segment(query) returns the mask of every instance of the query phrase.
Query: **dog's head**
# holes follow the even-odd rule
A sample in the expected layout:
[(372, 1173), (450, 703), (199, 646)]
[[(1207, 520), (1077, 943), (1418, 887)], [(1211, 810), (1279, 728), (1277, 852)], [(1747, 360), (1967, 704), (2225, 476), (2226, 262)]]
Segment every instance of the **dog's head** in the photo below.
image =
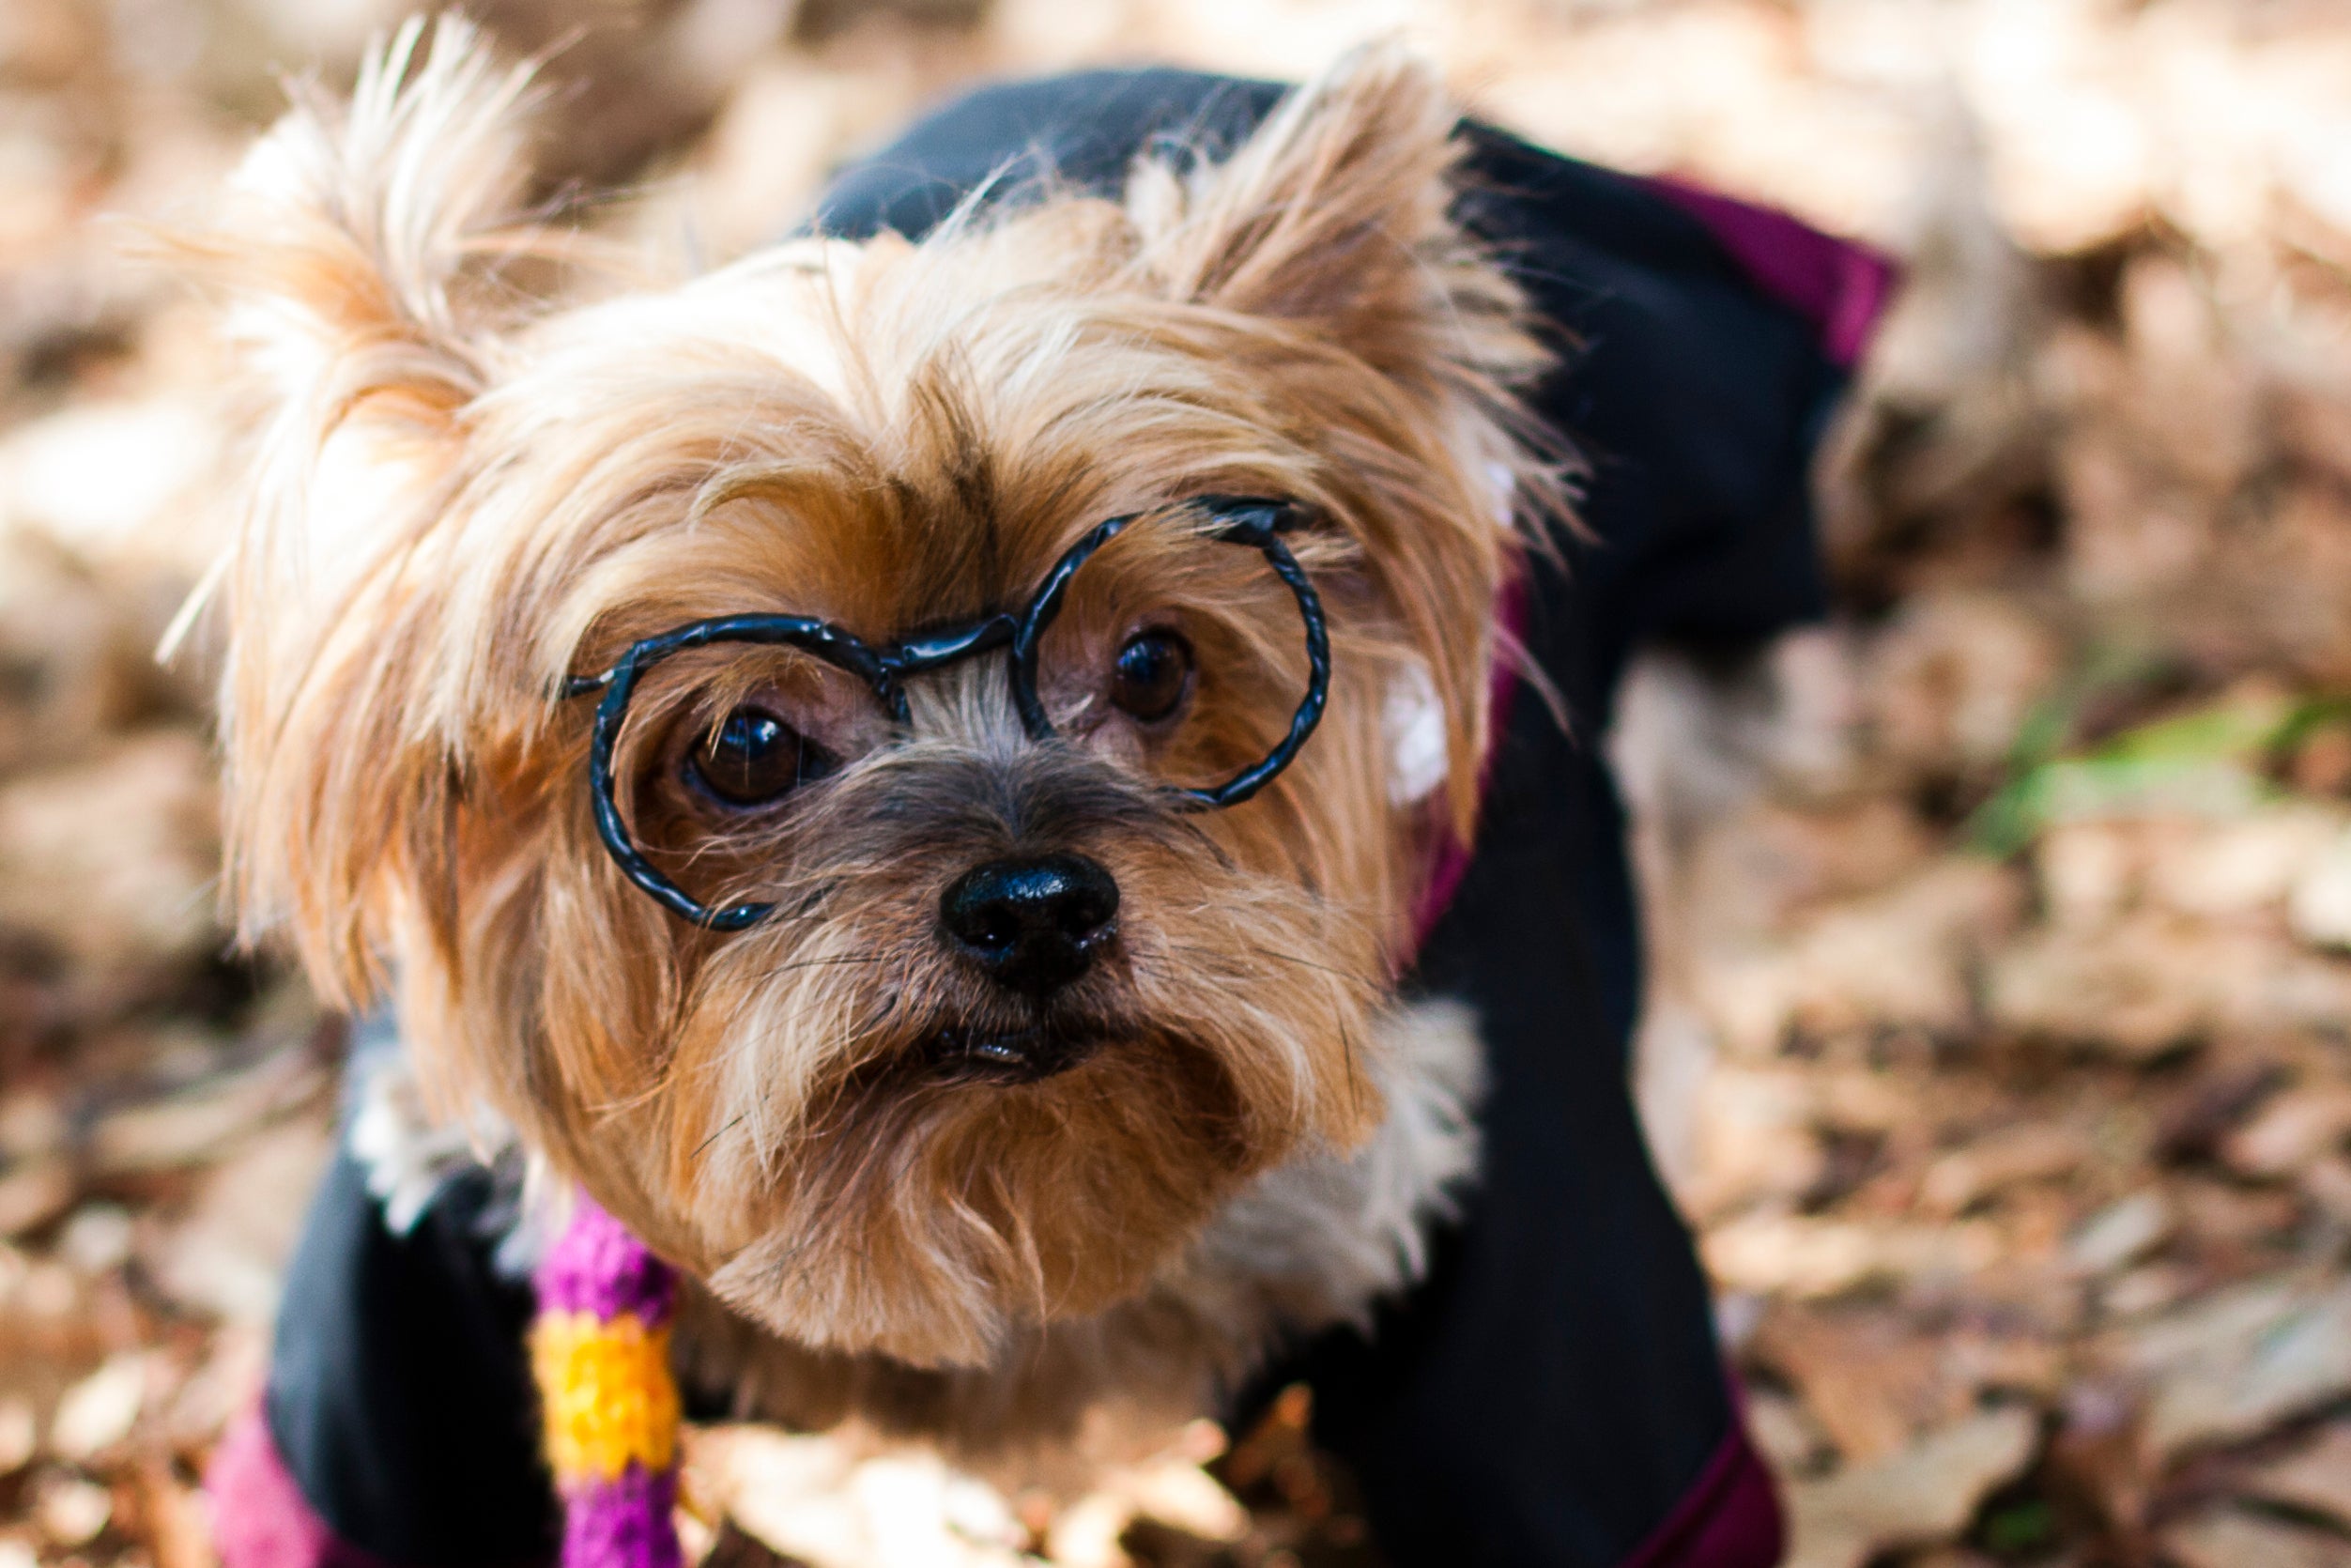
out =
[[(515, 219), (530, 89), (450, 22), (394, 39), (346, 107), (303, 105), (255, 150), (226, 224), (192, 247), (235, 288), (230, 322), (270, 397), (245, 524), (223, 579), (231, 648), (225, 711), (237, 889), (250, 930), (283, 925), (327, 992), (355, 1007), (391, 988), (422, 1068), (453, 1102), (485, 1100), (544, 1158), (753, 1318), (806, 1343), (933, 1364), (984, 1360), (1009, 1326), (1095, 1312), (1145, 1285), (1240, 1182), (1303, 1149), (1350, 1147), (1383, 1114), (1365, 1058), (1431, 832), (1467, 828), (1513, 496), (1541, 495), (1512, 394), (1541, 364), (1514, 290), (1449, 219), (1453, 115), (1425, 71), (1391, 50), (1363, 52), (1296, 95), (1217, 166), (1139, 165), (1117, 198), (1045, 188), (950, 221), (923, 241), (798, 239), (676, 286), (531, 287), (576, 241)], [(1308, 644), (1327, 625), (1327, 683)]]

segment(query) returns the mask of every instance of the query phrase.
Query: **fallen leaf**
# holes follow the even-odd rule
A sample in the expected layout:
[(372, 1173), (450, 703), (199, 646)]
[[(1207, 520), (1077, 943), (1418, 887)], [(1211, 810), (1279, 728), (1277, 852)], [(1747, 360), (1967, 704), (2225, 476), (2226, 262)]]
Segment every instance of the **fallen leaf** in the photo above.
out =
[(309, 1197), (333, 1149), (333, 1134), (323, 1119), (294, 1118), (255, 1136), (237, 1153), (208, 1172), (184, 1217), (164, 1235), (152, 1256), (156, 1284), (176, 1301), (210, 1316), (266, 1325), (276, 1309), (280, 1275), (295, 1243)]
[(1698, 1087), (1695, 1145), (1697, 1170), (1686, 1201), (1701, 1216), (1722, 1215), (1772, 1197), (1792, 1201), (1819, 1182), (1826, 1170), (1826, 1153), (1813, 1127), (1818, 1096), (1802, 1076), (1780, 1069), (1726, 1064), (1717, 1066)]
[(2251, 1187), (2240, 1182), (2215, 1180), (2199, 1175), (2185, 1176), (2170, 1186), (2182, 1231), (2202, 1249), (2226, 1257), (2252, 1258), (2265, 1247), (2292, 1242), (2306, 1213), (2294, 1191), (2270, 1187)]
[(2340, 836), (2311, 860), (2292, 888), (2288, 904), (2289, 922), (2295, 935), (2313, 945), (2333, 949), (2351, 948), (2351, 835)]
[(1975, 1020), (1973, 972), (1989, 947), (2013, 925), (2022, 900), (2020, 881), (2006, 869), (1975, 858), (1951, 855), (1886, 891), (1835, 906), (1810, 919), (1784, 940), (1709, 966), (1699, 984), (1700, 1001), (1722, 1031), (1732, 1054), (1750, 1059), (1769, 1055), (1790, 1027), (1821, 1035), (1869, 1026), (1908, 1026), (1934, 1037), (1963, 1032)]
[(1832, 1453), (1826, 1435), (1801, 1402), (1788, 1395), (1749, 1388), (1744, 1414), (1748, 1432), (1771, 1469), (1785, 1477), (1811, 1472)]
[(132, 1255), (134, 1222), (129, 1211), (117, 1203), (95, 1202), (77, 1210), (62, 1228), (54, 1249), (60, 1259), (86, 1278), (95, 1279), (121, 1268)]
[(1831, 1296), (1875, 1280), (1965, 1275), (1988, 1265), (2001, 1254), (2001, 1238), (1990, 1225), (1972, 1221), (1942, 1225), (1878, 1222), (1810, 1216), (1763, 1213), (1745, 1216), (1718, 1226), (1701, 1239), (1703, 1258), (1719, 1285), (1731, 1289), (1785, 1294), (1800, 1299)]
[(2351, 1544), (2314, 1531), (2243, 1513), (2226, 1511), (2165, 1530), (2160, 1540), (2165, 1554), (2182, 1568), (2351, 1568)]
[(2140, 913), (2101, 930), (2050, 929), (2009, 945), (1992, 960), (1986, 977), (1988, 1007), (1995, 1023), (2013, 1033), (2090, 1049), (2128, 1061), (2145, 1061), (2213, 1033), (2281, 1036), (2351, 1015), (2351, 973), (2254, 930), (2208, 926), (2163, 914)]
[(231, 1321), (210, 1335), (208, 1352), (144, 1432), (168, 1452), (194, 1453), (208, 1450), (230, 1422), (252, 1406), (262, 1386), (269, 1360), (269, 1336), (265, 1326)]
[(2181, 913), (2210, 918), (2227, 918), (2282, 904), (2310, 867), (2343, 832), (2337, 814), (2297, 803), (2262, 809), (2236, 819), (2180, 824), (2173, 841), (2148, 859), (2146, 889), (2150, 897)]
[(34, 935), (67, 961), (69, 984), (81, 1006), (105, 1009), (150, 993), (177, 971), (219, 949), (224, 938), (216, 919), (212, 886), (218, 869), (212, 762), (201, 739), (182, 730), (159, 730), (115, 741), (96, 758), (0, 782), (0, 923)]
[(2176, 1223), (2171, 1207), (2159, 1191), (2150, 1190), (2129, 1194), (2088, 1218), (2068, 1237), (2066, 1250), (2067, 1262), (2079, 1274), (2100, 1275), (2112, 1272), (2136, 1261), (2163, 1243)]
[(2055, 824), (2045, 831), (2032, 848), (2033, 866), (2046, 920), (2057, 927), (2097, 928), (2122, 913), (2136, 896), (2144, 875), (2148, 846), (2129, 822), (2091, 821)]
[(1194, 1461), (1174, 1457), (1125, 1468), (1110, 1476), (1101, 1487), (1125, 1500), (1136, 1515), (1163, 1523), (1203, 1541), (1229, 1544), (1239, 1540), (1248, 1529), (1247, 1511)]
[(1792, 1383), (1849, 1466), (1872, 1462), (1902, 1450), (1918, 1431), (1952, 1421), (1972, 1403), (1973, 1388), (1962, 1388), (1947, 1375), (1937, 1340), (1917, 1334), (1891, 1313), (1784, 1308), (1768, 1314), (1750, 1348), (1757, 1358), (1775, 1367)]
[(2328, 1516), (2339, 1526), (2351, 1530), (2351, 1426), (2336, 1424), (2322, 1428), (2313, 1440), (2294, 1453), (2255, 1468), (2241, 1481), (2242, 1489), (2250, 1495)]
[(79, 1192), (69, 1161), (60, 1156), (43, 1157), (0, 1175), (0, 1237), (16, 1237), (48, 1223), (69, 1209)]
[(747, 1534), (784, 1557), (822, 1568), (1015, 1568), (1022, 1560), (1026, 1532), (1009, 1504), (986, 1483), (956, 1471), (935, 1453), (920, 1450), (861, 1454), (835, 1437), (791, 1437), (763, 1427), (730, 1426), (697, 1430), (688, 1445), (688, 1487), (699, 1511), (730, 1520)]
[(2351, 1134), (2351, 1084), (2323, 1084), (2284, 1089), (2266, 1102), (2251, 1122), (2222, 1140), (2220, 1150), (2223, 1161), (2242, 1175), (2266, 1178), (2283, 1176), (2334, 1150)]
[(148, 1375), (146, 1352), (126, 1351), (112, 1358), (63, 1395), (52, 1419), (49, 1446), (59, 1457), (83, 1464), (129, 1437), (145, 1402)]
[(108, 1489), (80, 1477), (52, 1474), (38, 1486), (32, 1510), (33, 1518), (50, 1543), (60, 1547), (75, 1547), (88, 1543), (103, 1531), (113, 1516), (113, 1499)]
[(27, 1161), (64, 1150), (69, 1135), (69, 1121), (54, 1093), (24, 1089), (0, 1097), (0, 1160)]
[(2049, 627), (2010, 596), (1975, 592), (1922, 593), (1906, 605), (1869, 647), (1866, 698), (1877, 750), (1890, 761), (1924, 776), (1965, 774), (1994, 766), (2006, 760), (2020, 726), (2060, 668), (2063, 650)]
[(2112, 1345), (2120, 1366), (2146, 1379), (2152, 1389), (2147, 1435), (2152, 1453), (2167, 1458), (2191, 1448), (2240, 1440), (2351, 1391), (2351, 1282), (2294, 1277), (2263, 1281), (2217, 1294), (2152, 1322), (2118, 1332)]
[(2050, 1124), (2032, 1124), (2001, 1130), (1938, 1159), (1922, 1180), (1918, 1201), (1929, 1211), (1953, 1216), (2012, 1184), (2065, 1176), (2082, 1163), (2090, 1153), (2088, 1139), (2072, 1128)]
[(2299, 1190), (2319, 1209), (2337, 1224), (2351, 1228), (2351, 1157), (2334, 1155), (2312, 1161), (2299, 1174)]
[(10, 1475), (31, 1462), (38, 1451), (38, 1427), (35, 1410), (30, 1401), (21, 1396), (0, 1397), (0, 1477)]
[(2159, 1260), (2129, 1270), (2105, 1283), (2099, 1294), (2099, 1305), (2109, 1318), (2116, 1320), (2144, 1316), (2174, 1306), (2193, 1293), (2199, 1279), (2194, 1271), (2174, 1263)]
[(2166, 928), (2139, 922), (2093, 932), (2060, 928), (2011, 946), (1995, 958), (1989, 972), (1987, 1000), (1993, 1021), (2012, 1032), (2096, 1048), (2134, 1059), (2160, 1055), (2207, 1028), (2212, 1006), (2198, 973), (2196, 942)]
[(1798, 1481), (1788, 1487), (1791, 1540), (1786, 1568), (1856, 1568), (1883, 1551), (1944, 1541), (1963, 1528), (1988, 1492), (2019, 1474), (2033, 1456), (2039, 1425), (2029, 1410), (2004, 1408), (1985, 1411), (1926, 1435), (1907, 1448), (1873, 1464), (1850, 1467), (1819, 1481)]
[(123, 1175), (175, 1169), (206, 1162), (280, 1116), (321, 1100), (328, 1084), (316, 1063), (299, 1048), (289, 1047), (241, 1071), (208, 1079), (178, 1094), (114, 1110), (100, 1117), (89, 1140), (91, 1170), (100, 1175)]
[(2148, 1457), (2140, 1394), (2126, 1379), (2102, 1380), (2094, 1375), (2082, 1376), (2059, 1395), (2060, 1422), (2048, 1452), (2047, 1471), (2053, 1494), (2075, 1500), (2090, 1521), (2098, 1544), (2119, 1561), (2136, 1561), (2144, 1559), (2146, 1515), (2159, 1476)]
[(1133, 1510), (1121, 1499), (1098, 1492), (1081, 1499), (1058, 1513), (1046, 1534), (1046, 1558), (1060, 1568), (1131, 1568), (1131, 1560), (1119, 1543), (1133, 1519)]

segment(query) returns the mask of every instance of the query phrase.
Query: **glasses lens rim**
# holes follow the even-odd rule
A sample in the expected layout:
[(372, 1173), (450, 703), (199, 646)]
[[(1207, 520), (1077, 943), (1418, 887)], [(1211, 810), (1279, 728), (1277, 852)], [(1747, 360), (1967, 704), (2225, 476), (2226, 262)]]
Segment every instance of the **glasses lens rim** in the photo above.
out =
[[(900, 677), (1009, 646), (1008, 677), (1017, 711), (1030, 738), (1040, 743), (1056, 735), (1037, 690), (1038, 661), (1043, 637), (1062, 609), (1069, 582), (1097, 551), (1146, 513), (1104, 519), (1064, 552), (1019, 615), (1000, 611), (960, 629), (902, 640), (877, 649), (834, 623), (794, 614), (741, 613), (688, 623), (635, 642), (603, 674), (567, 677), (560, 693), (565, 699), (601, 691), (592, 726), (589, 766), (592, 812), (603, 846), (630, 881), (680, 918), (715, 932), (739, 931), (773, 914), (773, 902), (745, 902), (714, 908), (695, 899), (652, 864), (636, 843), (618, 806), (615, 768), (618, 737), (640, 677), (676, 653), (724, 642), (795, 647), (862, 679), (897, 723), (908, 722), (907, 699)], [(1212, 496), (1186, 502), (1216, 519), (1205, 537), (1258, 550), (1291, 592), (1302, 621), (1309, 669), (1308, 687), (1283, 738), (1266, 757), (1214, 787), (1164, 786), (1191, 810), (1219, 809), (1250, 800), (1289, 766), (1319, 724), (1327, 706), (1330, 669), (1328, 629), (1320, 596), (1281, 535), (1300, 515), (1294, 502), (1265, 498)]]

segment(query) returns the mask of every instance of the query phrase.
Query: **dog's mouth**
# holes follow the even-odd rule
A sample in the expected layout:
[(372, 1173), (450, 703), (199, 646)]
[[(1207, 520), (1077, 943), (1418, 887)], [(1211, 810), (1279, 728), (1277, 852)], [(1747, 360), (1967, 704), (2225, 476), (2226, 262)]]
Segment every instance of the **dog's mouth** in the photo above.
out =
[(1103, 1043), (1100, 1033), (1040, 1022), (1026, 1028), (1004, 1031), (958, 1022), (940, 1027), (928, 1039), (924, 1057), (931, 1069), (949, 1081), (1020, 1084), (1039, 1082), (1074, 1068), (1091, 1057)]

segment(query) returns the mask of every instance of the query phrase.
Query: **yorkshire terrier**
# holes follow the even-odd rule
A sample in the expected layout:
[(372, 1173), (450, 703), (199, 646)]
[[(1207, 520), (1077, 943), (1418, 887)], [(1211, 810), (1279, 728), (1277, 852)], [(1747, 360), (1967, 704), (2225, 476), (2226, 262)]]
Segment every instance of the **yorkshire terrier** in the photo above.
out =
[[(1605, 787), (1582, 737), (1633, 635), (1610, 574), (1683, 547), (1669, 539), (1606, 559), (1610, 465), (1645, 462), (1661, 540), (1696, 487), (1728, 487), (1712, 560), (1744, 581), (1752, 634), (1813, 609), (1800, 470), (1844, 358), (1826, 309), (1741, 270), (1741, 223), (1829, 254), (1786, 220), (1589, 170), (1462, 120), (1430, 70), (1392, 45), (1360, 50), (1298, 90), (1157, 71), (982, 93), (845, 178), (800, 235), (684, 282), (625, 276), (588, 239), (526, 211), (533, 88), (458, 22), (407, 28), (365, 69), (348, 105), (305, 100), (252, 153), (220, 226), (182, 249), (214, 281), (263, 407), (241, 527), (219, 576), (233, 894), (249, 937), (287, 941), (331, 1004), (397, 1019), (353, 1128), (366, 1161), (330, 1181), (289, 1294), (261, 1456), (223, 1484), (298, 1504), (378, 1561), (510, 1560), (537, 1551), (547, 1483), (496, 1454), (453, 1482), (426, 1447), (470, 1453), (529, 1422), (512, 1368), (397, 1390), (363, 1365), (432, 1329), (450, 1356), (522, 1357), (505, 1284), (433, 1284), (459, 1266), (418, 1253), (451, 1168), (386, 1152), (401, 1108), (529, 1171), (509, 1254), (584, 1207), (681, 1276), (670, 1357), (692, 1400), (796, 1426), (921, 1434), (989, 1467), (1233, 1407), (1268, 1378), (1317, 1379), (1327, 1440), (1357, 1461), (1391, 1555), (1466, 1561), (1764, 1563), (1775, 1549), (1769, 1490), (1739, 1436), (1687, 1241), (1649, 1169), (1622, 1085), (1630, 954), (1584, 929), (1627, 921)], [(1572, 442), (1596, 427), (1584, 500), (1604, 563), (1570, 582)], [(1606, 353), (1626, 353), (1637, 429), (1590, 395)], [(1734, 483), (1664, 437), (1682, 421), (1748, 464)], [(1618, 282), (1664, 278), (1661, 305)]]

